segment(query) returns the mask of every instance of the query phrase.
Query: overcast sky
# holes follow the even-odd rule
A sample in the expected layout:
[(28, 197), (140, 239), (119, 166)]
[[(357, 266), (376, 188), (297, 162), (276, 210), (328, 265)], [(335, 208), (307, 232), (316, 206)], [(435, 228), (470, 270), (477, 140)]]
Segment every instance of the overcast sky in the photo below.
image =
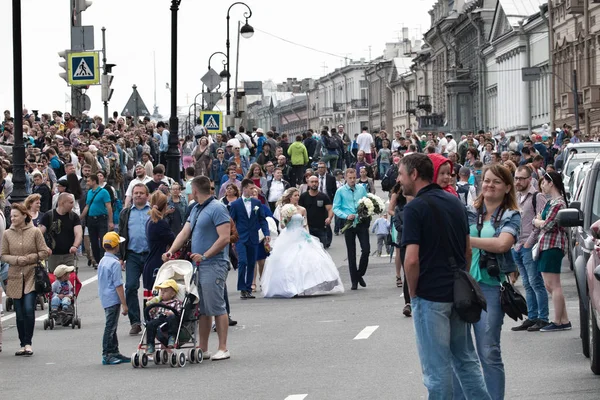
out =
[[(302, 78), (316, 78), (341, 66), (344, 59), (294, 45), (271, 36), (274, 35), (305, 46), (357, 60), (361, 58), (369, 59), (369, 45), (373, 59), (382, 54), (385, 43), (397, 40), (403, 26), (410, 28), (410, 36), (419, 38), (430, 26), (429, 12), (435, 0), (371, 0), (367, 2), (342, 2), (330, 0), (247, 0), (253, 14), (249, 22), (256, 30), (253, 38), (240, 40), (239, 82), (271, 79), (278, 83), (289, 77)], [(170, 81), (170, 57), (171, 25), (170, 0), (94, 0), (92, 5), (82, 15), (83, 24), (95, 26), (95, 49), (102, 50), (101, 27), (106, 26), (108, 63), (115, 63), (113, 87), (115, 91), (108, 110), (121, 112), (131, 93), (131, 86), (135, 84), (150, 112), (154, 103), (153, 52), (156, 52), (156, 71), (157, 103), (162, 114), (168, 114), (170, 107), (169, 91), (164, 85)], [(61, 70), (57, 53), (70, 47), (69, 11), (71, 0), (22, 0), (24, 103), (29, 110), (38, 109), (44, 113), (56, 109), (64, 110), (70, 91), (66, 84), (58, 75)], [(215, 51), (225, 51), (227, 7), (235, 1), (182, 0), (179, 14), (178, 105), (192, 104), (195, 95), (201, 91), (200, 79), (207, 69), (208, 57)], [(3, 17), (0, 26), (0, 49), (4, 57), (0, 65), (2, 88), (0, 92), (0, 108), (13, 110), (12, 1), (1, 0), (0, 13)], [(234, 83), (237, 20), (243, 20), (244, 5), (237, 5), (231, 9), (231, 59), (232, 87)], [(89, 89), (92, 114), (102, 115), (103, 109), (100, 97), (100, 85)], [(219, 73), (222, 69), (221, 58), (216, 54), (211, 64)]]

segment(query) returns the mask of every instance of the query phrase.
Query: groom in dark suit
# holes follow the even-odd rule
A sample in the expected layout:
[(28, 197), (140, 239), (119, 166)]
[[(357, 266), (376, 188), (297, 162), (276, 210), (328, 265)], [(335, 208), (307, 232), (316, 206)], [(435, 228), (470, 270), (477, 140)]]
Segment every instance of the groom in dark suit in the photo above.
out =
[(250, 179), (244, 179), (241, 184), (242, 188), (242, 197), (231, 203), (230, 208), (231, 219), (235, 222), (239, 237), (236, 247), (238, 254), (238, 281), (237, 288), (241, 293), (241, 299), (251, 299), (255, 298), (251, 287), (254, 275), (256, 260), (256, 253), (259, 242), (258, 232), (260, 228), (265, 237), (265, 244), (269, 243), (270, 239), (270, 234), (266, 217), (262, 208), (260, 201), (252, 197), (255, 186), (254, 182)]

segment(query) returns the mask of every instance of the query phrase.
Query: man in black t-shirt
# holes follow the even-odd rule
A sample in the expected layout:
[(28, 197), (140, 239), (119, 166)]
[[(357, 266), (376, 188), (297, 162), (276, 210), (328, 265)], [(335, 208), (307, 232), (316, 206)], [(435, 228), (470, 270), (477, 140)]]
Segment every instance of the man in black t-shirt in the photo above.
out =
[(327, 195), (318, 191), (319, 181), (317, 176), (311, 176), (308, 180), (308, 186), (309, 190), (301, 195), (299, 199), (299, 205), (305, 208), (307, 213), (307, 220), (310, 234), (318, 238), (326, 249), (331, 245), (327, 238), (327, 228), (330, 224), (333, 218), (332, 202)]
[(156, 166), (153, 170), (153, 180), (147, 183), (146, 184), (149, 190), (150, 195), (151, 194), (155, 191), (159, 189), (159, 187), (163, 185), (166, 186), (168, 185), (163, 181), (164, 177), (164, 169), (160, 166)]
[(70, 266), (74, 266), (74, 258), (82, 241), (83, 232), (79, 216), (72, 211), (75, 203), (74, 195), (67, 193), (61, 193), (58, 198), (57, 207), (55, 210), (50, 210), (43, 215), (38, 227), (45, 237), (47, 244), (52, 249), (52, 254), (48, 260), (48, 269), (52, 274), (58, 265), (62, 264)]

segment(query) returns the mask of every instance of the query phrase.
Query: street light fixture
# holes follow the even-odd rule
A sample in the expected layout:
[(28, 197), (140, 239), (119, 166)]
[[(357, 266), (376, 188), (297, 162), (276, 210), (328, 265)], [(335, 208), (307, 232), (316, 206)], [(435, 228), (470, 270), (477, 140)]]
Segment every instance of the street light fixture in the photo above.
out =
[(227, 24), (226, 55), (227, 60), (226, 64), (227, 68), (227, 73), (226, 110), (226, 115), (229, 116), (231, 112), (231, 105), (230, 82), (231, 75), (230, 70), (230, 11), (232, 7), (239, 4), (244, 6), (249, 10), (243, 14), (246, 20), (244, 26), (240, 29), (240, 33), (243, 38), (250, 38), (254, 33), (254, 28), (248, 24), (248, 20), (252, 15), (252, 11), (248, 5), (242, 2), (234, 2), (228, 9), (226, 18)]
[(179, 164), (180, 158), (180, 154), (178, 146), (179, 142), (178, 136), (179, 124), (177, 114), (177, 33), (177, 13), (182, 0), (171, 0), (171, 15), (171, 81), (169, 86), (171, 97), (171, 108), (169, 122), (169, 131), (168, 150), (166, 155), (167, 165), (167, 175), (179, 183), (180, 180), (180, 168)]

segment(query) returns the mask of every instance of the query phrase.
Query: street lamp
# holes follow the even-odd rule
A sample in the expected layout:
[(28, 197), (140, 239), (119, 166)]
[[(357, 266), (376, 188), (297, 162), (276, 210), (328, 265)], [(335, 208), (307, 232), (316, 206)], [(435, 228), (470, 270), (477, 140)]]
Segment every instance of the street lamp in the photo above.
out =
[(25, 167), (25, 149), (23, 139), (23, 124), (22, 120), (23, 102), (22, 83), (23, 79), (22, 72), (21, 12), (21, 0), (12, 0), (12, 7), (13, 47), (13, 68), (14, 90), (14, 122), (13, 126), (14, 132), (13, 161), (13, 181), (14, 187), (11, 198), (14, 203), (24, 201), (27, 196), (25, 185), (26, 184)]
[(252, 15), (252, 11), (248, 5), (242, 2), (235, 2), (228, 8), (226, 20), (227, 22), (226, 57), (227, 74), (226, 109), (226, 115), (229, 116), (231, 107), (230, 80), (231, 76), (230, 71), (230, 11), (232, 7), (238, 4), (244, 5), (248, 10), (248, 12), (244, 12), (245, 22), (244, 26), (240, 29), (240, 33), (243, 38), (250, 38), (254, 33), (253, 27), (248, 24), (248, 20)]
[(172, 0), (170, 9), (172, 14), (171, 37), (171, 81), (170, 85), (171, 103), (171, 109), (169, 121), (169, 133), (168, 150), (166, 155), (167, 165), (167, 175), (179, 183), (180, 180), (180, 168), (179, 164), (180, 158), (180, 154), (178, 146), (179, 141), (178, 136), (179, 124), (177, 114), (177, 25), (177, 14), (181, 0)]

